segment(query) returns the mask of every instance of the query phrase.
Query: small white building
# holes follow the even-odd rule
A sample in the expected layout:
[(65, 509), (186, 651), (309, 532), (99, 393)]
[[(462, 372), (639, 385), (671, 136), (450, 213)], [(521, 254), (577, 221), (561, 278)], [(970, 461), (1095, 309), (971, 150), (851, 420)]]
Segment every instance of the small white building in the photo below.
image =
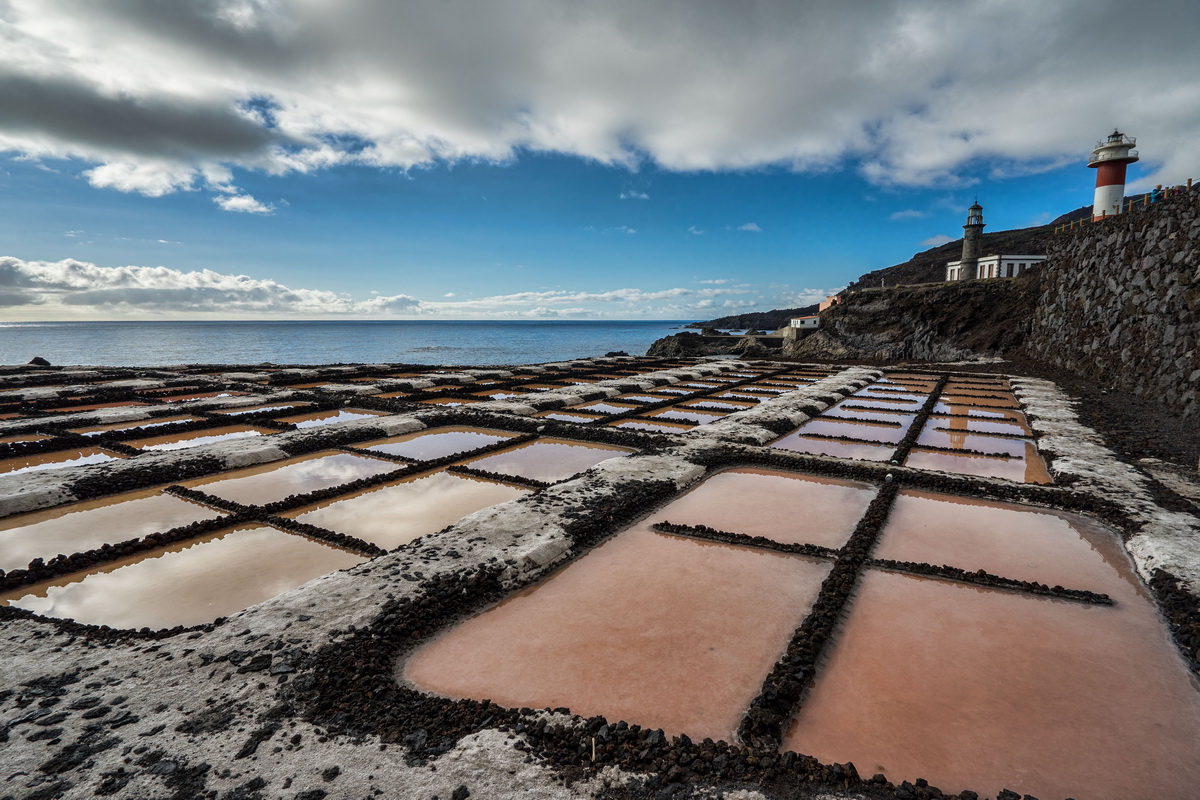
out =
[[(978, 258), (978, 279), (1015, 277), (1029, 268), (1047, 260), (1045, 255), (991, 255)], [(969, 280), (974, 276), (964, 276), (962, 261), (954, 261), (947, 264), (946, 273), (946, 281)]]
[(812, 330), (819, 328), (819, 315), (810, 315), (812, 316), (795, 317), (790, 319), (789, 327), (794, 328)]

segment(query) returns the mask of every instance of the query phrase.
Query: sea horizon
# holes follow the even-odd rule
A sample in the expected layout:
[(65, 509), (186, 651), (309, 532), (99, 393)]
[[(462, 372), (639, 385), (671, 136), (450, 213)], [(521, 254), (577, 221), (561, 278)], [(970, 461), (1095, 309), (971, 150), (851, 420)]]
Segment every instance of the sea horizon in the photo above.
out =
[(87, 366), (150, 366), (176, 364), (252, 364), (397, 363), (461, 365), (489, 365), (535, 363), (599, 356), (618, 351), (643, 356), (652, 342), (697, 320), (465, 320), (274, 320), (36, 321), (0, 322), (0, 365), (20, 365), (40, 356), (54, 365)]

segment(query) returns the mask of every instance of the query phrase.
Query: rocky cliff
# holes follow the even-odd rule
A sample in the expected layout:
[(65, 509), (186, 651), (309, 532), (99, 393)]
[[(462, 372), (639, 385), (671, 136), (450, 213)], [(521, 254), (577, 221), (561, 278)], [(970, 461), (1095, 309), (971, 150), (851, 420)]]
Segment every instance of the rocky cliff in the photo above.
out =
[(842, 303), (821, 313), (821, 329), (797, 341), (786, 340), (781, 349), (764, 348), (762, 342), (749, 337), (715, 337), (686, 332), (655, 341), (648, 354), (663, 357), (677, 357), (739, 353), (761, 355), (768, 352), (805, 359), (891, 362), (917, 360), (941, 361), (968, 360), (1014, 353), (1024, 345), (1039, 290), (1039, 270), (1035, 269), (1016, 279), (981, 281), (921, 286), (898, 286), (848, 294)]
[[(649, 348), (647, 355), (652, 357), (671, 358), (688, 358), (709, 355), (731, 355), (760, 356), (770, 354), (780, 355), (782, 351), (777, 347), (767, 347), (754, 336), (737, 336), (733, 335), (711, 336), (686, 331), (656, 340)], [(775, 344), (780, 340), (776, 337)]]
[(888, 362), (912, 360), (967, 360), (984, 356), (1001, 356), (1020, 350), (1028, 333), (1030, 317), (1039, 292), (1039, 270), (1034, 270), (1017, 279), (967, 282), (947, 285), (890, 287), (882, 290), (856, 292), (822, 314), (820, 330), (784, 348), (786, 355), (816, 359), (849, 359)]

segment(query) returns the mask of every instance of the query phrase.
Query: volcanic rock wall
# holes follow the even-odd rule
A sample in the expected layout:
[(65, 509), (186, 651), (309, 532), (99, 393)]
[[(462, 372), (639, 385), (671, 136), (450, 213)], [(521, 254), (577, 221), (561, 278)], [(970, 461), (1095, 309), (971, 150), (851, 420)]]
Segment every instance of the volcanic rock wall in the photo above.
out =
[(1050, 241), (1047, 265), (1041, 269), (1042, 292), (1035, 309), (1026, 345), (1028, 353), (1071, 371), (1157, 401), (1186, 417), (1200, 414), (1200, 189), (1164, 199), (1155, 205), (1056, 236)]

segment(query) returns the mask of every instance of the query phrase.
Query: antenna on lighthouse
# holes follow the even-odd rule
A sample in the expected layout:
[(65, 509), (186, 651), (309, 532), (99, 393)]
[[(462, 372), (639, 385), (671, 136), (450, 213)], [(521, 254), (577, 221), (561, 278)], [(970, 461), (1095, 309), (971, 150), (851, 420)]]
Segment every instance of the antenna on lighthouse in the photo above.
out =
[(1120, 213), (1123, 201), (1127, 165), (1139, 160), (1139, 152), (1133, 149), (1136, 145), (1136, 139), (1126, 135), (1115, 128), (1113, 132), (1104, 140), (1098, 142), (1089, 159), (1088, 167), (1097, 169), (1096, 182), (1093, 206), (1093, 221)]

